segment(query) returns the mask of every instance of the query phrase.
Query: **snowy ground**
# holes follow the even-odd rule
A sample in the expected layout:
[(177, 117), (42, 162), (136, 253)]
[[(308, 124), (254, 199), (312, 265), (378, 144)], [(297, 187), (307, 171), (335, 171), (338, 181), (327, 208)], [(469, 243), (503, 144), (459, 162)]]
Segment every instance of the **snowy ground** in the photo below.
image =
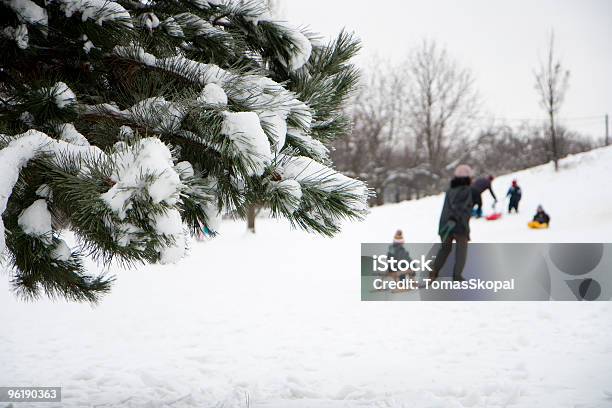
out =
[[(209, 243), (193, 243), (190, 256), (174, 267), (143, 267), (136, 271), (116, 271), (118, 279), (113, 292), (96, 307), (43, 301), (33, 304), (18, 303), (9, 292), (6, 278), (0, 280), (0, 385), (28, 385), (63, 386), (63, 407), (384, 407), (612, 407), (612, 306), (606, 302), (506, 303), (360, 302), (359, 242), (387, 242), (397, 228), (402, 228), (408, 241), (434, 241), (442, 197), (438, 196), (374, 209), (366, 222), (348, 225), (340, 236), (329, 240), (289, 229), (286, 223), (259, 219), (257, 236), (246, 235), (243, 223), (225, 222), (222, 236)], [(550, 165), (515, 174), (524, 190), (521, 213), (496, 222), (474, 221), (472, 236), (475, 241), (520, 242), (606, 242), (612, 234), (612, 191), (609, 180), (612, 171), (612, 149), (603, 149), (564, 160), (561, 174), (554, 176)], [(552, 214), (552, 229), (545, 231), (529, 231), (525, 225), (539, 202)], [(503, 196), (512, 177), (498, 177), (493, 186)]]

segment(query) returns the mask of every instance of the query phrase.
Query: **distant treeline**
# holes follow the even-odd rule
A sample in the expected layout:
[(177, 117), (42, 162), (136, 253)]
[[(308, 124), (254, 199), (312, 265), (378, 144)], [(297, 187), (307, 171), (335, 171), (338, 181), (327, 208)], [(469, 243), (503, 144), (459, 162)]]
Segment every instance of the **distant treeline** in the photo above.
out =
[[(570, 154), (589, 150), (595, 147), (595, 142), (586, 136), (555, 123), (554, 127), (547, 121), (536, 126), (529, 122), (516, 126), (498, 125), (483, 126), (480, 99), (475, 88), (475, 81), (470, 71), (461, 67), (441, 48), (434, 42), (425, 41), (409, 54), (405, 62), (396, 65), (377, 61), (377, 66), (365, 73), (359, 93), (354, 98), (349, 109), (353, 124), (352, 134), (333, 143), (332, 159), (337, 169), (350, 176), (366, 181), (376, 194), (372, 199), (372, 205), (417, 198), (440, 192), (447, 188), (450, 176), (457, 164), (464, 163), (470, 164), (478, 174), (499, 175), (543, 164)], [(552, 143), (554, 129), (554, 149)]]

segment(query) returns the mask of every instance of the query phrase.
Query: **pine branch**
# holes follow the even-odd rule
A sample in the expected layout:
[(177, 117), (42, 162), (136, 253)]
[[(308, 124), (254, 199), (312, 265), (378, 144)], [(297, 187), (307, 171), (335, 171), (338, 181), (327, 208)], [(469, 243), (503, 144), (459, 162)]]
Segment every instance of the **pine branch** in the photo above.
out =
[[(215, 233), (219, 216), (228, 213), (242, 218), (253, 205), (271, 208), (273, 216), (286, 217), (294, 226), (326, 235), (337, 233), (343, 220), (362, 218), (369, 192), (364, 185), (339, 174), (331, 166), (325, 144), (349, 132), (350, 124), (342, 109), (357, 82), (359, 74), (350, 61), (360, 46), (353, 36), (343, 32), (327, 46), (314, 45), (315, 34), (272, 19), (262, 1), (227, 2), (217, 5), (199, 1), (144, 2), (121, 0), (117, 2), (37, 2), (39, 18), (22, 15), (7, 2), (0, 3), (0, 131), (0, 155), (11, 182), (4, 186), (1, 223), (16, 293), (31, 300), (43, 295), (93, 302), (108, 291), (113, 278), (88, 274), (83, 267), (84, 258), (131, 267), (140, 263), (173, 262), (185, 254), (186, 234), (197, 235), (204, 228)], [(37, 210), (52, 214), (53, 222), (48, 231), (30, 230), (22, 215)], [(78, 247), (68, 249), (59, 236), (68, 228), (78, 240)]]

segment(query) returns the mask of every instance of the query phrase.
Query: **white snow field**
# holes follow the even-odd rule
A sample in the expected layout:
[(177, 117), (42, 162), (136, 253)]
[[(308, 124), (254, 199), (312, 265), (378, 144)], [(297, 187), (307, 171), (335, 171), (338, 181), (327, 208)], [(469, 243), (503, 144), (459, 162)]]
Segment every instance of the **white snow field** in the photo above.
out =
[[(113, 291), (96, 306), (42, 300), (35, 303), (20, 303), (10, 292), (6, 275), (0, 279), (0, 386), (63, 386), (62, 404), (38, 404), (45, 407), (245, 407), (261, 408), (308, 407), (409, 407), (426, 408), (563, 407), (612, 407), (612, 307), (609, 302), (360, 302), (360, 242), (389, 242), (397, 228), (403, 228), (407, 241), (435, 241), (442, 196), (375, 208), (364, 222), (345, 225), (344, 232), (332, 240), (290, 229), (286, 222), (260, 219), (256, 235), (245, 234), (245, 222), (223, 222), (221, 236), (209, 242), (192, 242), (189, 256), (175, 265), (142, 267), (131, 271), (109, 268), (118, 278)], [(474, 242), (606, 242), (612, 235), (612, 147), (563, 159), (561, 172), (554, 175), (551, 164), (495, 179), (494, 188), (502, 197), (515, 176), (525, 192), (520, 213), (494, 222), (472, 221)], [(552, 217), (552, 229), (533, 231), (525, 225), (540, 202)]]

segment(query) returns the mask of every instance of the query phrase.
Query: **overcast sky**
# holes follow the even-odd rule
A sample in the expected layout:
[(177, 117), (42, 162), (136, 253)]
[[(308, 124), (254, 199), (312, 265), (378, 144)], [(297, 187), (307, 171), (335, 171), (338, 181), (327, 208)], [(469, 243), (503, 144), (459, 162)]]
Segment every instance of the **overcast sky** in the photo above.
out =
[[(488, 112), (498, 117), (513, 118), (543, 118), (534, 87), (533, 70), (546, 52), (549, 34), (554, 28), (558, 51), (565, 66), (571, 71), (570, 86), (565, 104), (561, 112), (567, 126), (603, 137), (603, 114), (612, 112), (612, 0), (377, 0), (282, 0), (282, 14), (290, 21), (329, 36), (345, 27), (354, 32), (361, 38), (364, 48), (358, 62), (364, 63), (376, 55), (398, 61), (402, 60), (409, 50), (424, 38), (434, 39), (447, 48), (449, 53), (474, 73), (479, 91)], [(602, 118), (574, 119), (595, 116)]]

